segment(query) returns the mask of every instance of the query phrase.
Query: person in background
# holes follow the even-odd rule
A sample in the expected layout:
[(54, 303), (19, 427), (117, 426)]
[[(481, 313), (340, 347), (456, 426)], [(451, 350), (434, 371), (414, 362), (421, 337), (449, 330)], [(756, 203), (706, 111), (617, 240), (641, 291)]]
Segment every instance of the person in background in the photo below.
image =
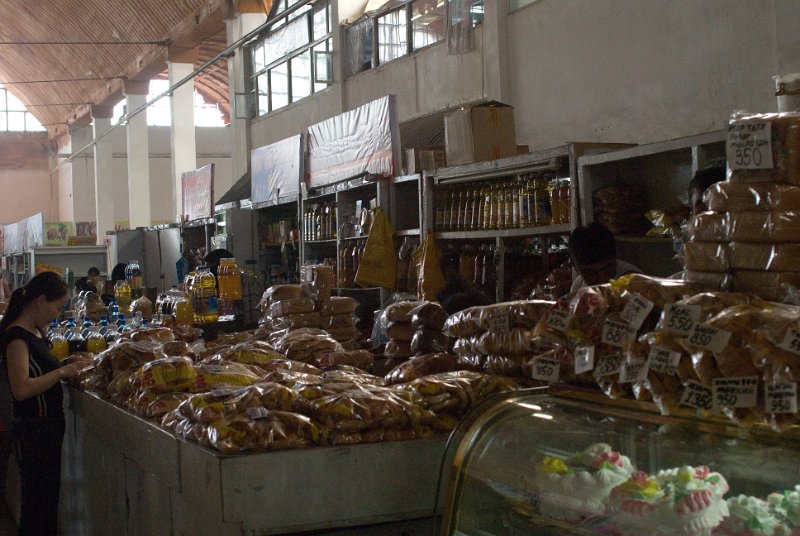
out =
[(104, 285), (101, 292), (101, 299), (105, 305), (109, 305), (114, 298), (114, 287), (117, 282), (125, 279), (125, 273), (126, 263), (117, 263), (112, 270), (110, 279), (107, 280)]
[(203, 260), (216, 278), (218, 274), (218, 270), (221, 259), (229, 258), (233, 258), (234, 256), (229, 250), (220, 248), (213, 250), (206, 255)]
[(695, 215), (708, 210), (703, 200), (703, 194), (709, 187), (718, 182), (724, 181), (726, 178), (725, 166), (716, 165), (697, 171), (691, 180), (688, 187), (688, 194), (690, 207), (693, 215)]
[(79, 278), (75, 282), (75, 288), (76, 292), (91, 292), (98, 293), (98, 286), (100, 279), (100, 272), (98, 268), (94, 267), (90, 267), (87, 273), (87, 276)]
[(57, 519), (61, 473), (61, 452), (65, 428), (63, 408), (63, 393), (60, 380), (75, 377), (80, 367), (75, 363), (63, 365), (51, 355), (44, 331), (68, 301), (68, 288), (64, 281), (54, 272), (42, 272), (12, 293), (8, 308), (0, 324), (0, 349), (2, 353), (2, 365), (7, 373), (7, 384), (2, 387), (10, 390), (12, 397), (12, 413), (11, 436), (16, 460), (19, 467), (21, 484), (21, 513), (19, 535), (56, 535), (58, 530)]
[(629, 273), (641, 273), (640, 269), (633, 264), (617, 259), (616, 254), (616, 243), (613, 234), (604, 226), (596, 221), (584, 226), (578, 227), (571, 233), (568, 244), (569, 253), (572, 263), (579, 275), (573, 282), (571, 292), (586, 286), (608, 283), (610, 280)]

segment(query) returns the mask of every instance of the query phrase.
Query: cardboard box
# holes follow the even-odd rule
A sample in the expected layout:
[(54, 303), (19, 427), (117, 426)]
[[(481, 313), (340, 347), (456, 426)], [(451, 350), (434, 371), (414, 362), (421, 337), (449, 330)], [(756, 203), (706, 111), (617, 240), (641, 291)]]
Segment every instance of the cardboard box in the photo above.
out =
[(420, 173), (424, 171), (434, 171), (440, 167), (446, 167), (445, 148), (441, 146), (435, 146), (433, 147), (420, 147), (410, 148), (406, 150), (406, 173), (411, 174)]
[(513, 156), (517, 153), (513, 107), (498, 102), (490, 102), (460, 109), (445, 115), (446, 162), (450, 166)]

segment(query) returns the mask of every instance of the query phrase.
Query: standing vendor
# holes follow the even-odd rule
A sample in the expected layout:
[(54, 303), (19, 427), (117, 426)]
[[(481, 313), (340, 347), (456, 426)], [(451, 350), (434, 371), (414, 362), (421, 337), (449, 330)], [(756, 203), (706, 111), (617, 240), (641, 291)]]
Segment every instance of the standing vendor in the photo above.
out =
[(569, 239), (568, 246), (571, 260), (579, 275), (573, 282), (571, 291), (587, 286), (607, 283), (611, 280), (629, 273), (641, 273), (640, 269), (633, 264), (617, 259), (616, 254), (616, 244), (613, 234), (604, 226), (596, 221), (588, 225), (577, 227), (572, 233)]
[(229, 250), (220, 248), (213, 250), (206, 255), (203, 259), (211, 272), (213, 273), (216, 278), (218, 274), (218, 270), (221, 260), (227, 258), (233, 258), (233, 254)]

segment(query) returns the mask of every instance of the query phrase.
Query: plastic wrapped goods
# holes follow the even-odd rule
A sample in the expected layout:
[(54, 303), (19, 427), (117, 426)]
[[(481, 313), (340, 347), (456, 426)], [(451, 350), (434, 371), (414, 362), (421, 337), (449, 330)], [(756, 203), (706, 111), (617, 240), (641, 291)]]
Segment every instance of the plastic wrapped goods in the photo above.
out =
[(412, 357), (407, 361), (397, 366), (386, 374), (385, 378), (388, 385), (404, 383), (432, 374), (456, 370), (457, 366), (456, 359), (450, 354), (438, 352), (419, 355)]
[(391, 358), (407, 358), (413, 355), (410, 344), (410, 342), (399, 341), (393, 340), (389, 340), (386, 345), (384, 352), (384, 356)]
[[(734, 182), (767, 182), (800, 184), (800, 113), (781, 113), (753, 114), (745, 112), (735, 112), (729, 121), (729, 136), (735, 134), (738, 128), (742, 130), (744, 139), (749, 137), (749, 141), (758, 136), (760, 141), (770, 142), (767, 146), (758, 147), (758, 162), (755, 158), (755, 154), (749, 155), (742, 151), (749, 149), (755, 153), (752, 145), (742, 144), (742, 147), (733, 147), (734, 153), (729, 156), (729, 181)], [(764, 165), (770, 158), (773, 166)], [(747, 129), (756, 129), (753, 135)], [(755, 167), (760, 163), (764, 166), (761, 168)]]
[(317, 265), (309, 265), (301, 267), (301, 276), (302, 286), (304, 294), (314, 300), (326, 301), (331, 299), (331, 290), (334, 286), (333, 281), (333, 271), (330, 265), (319, 264)]
[(706, 211), (695, 215), (691, 218), (687, 227), (687, 233), (689, 238), (696, 241), (717, 242), (728, 242), (728, 215), (724, 213)]
[(213, 422), (205, 427), (201, 444), (205, 444), (227, 454), (235, 454), (241, 452), (303, 448), (326, 443), (325, 430), (306, 416), (291, 412), (268, 410), (257, 411)]
[(496, 333), (506, 331), (514, 327), (531, 329), (536, 326), (542, 316), (554, 306), (555, 302), (543, 300), (521, 300), (519, 301), (505, 302), (487, 306), (477, 306), (466, 309), (450, 316), (445, 323), (443, 331), (450, 336), (459, 338), (479, 335), (490, 330)]
[(763, 183), (756, 183), (718, 182), (709, 187), (704, 194), (704, 200), (710, 210), (720, 212), (749, 212), (753, 211), (782, 212), (791, 212), (800, 210), (800, 187), (785, 184)]
[(448, 413), (460, 415), (488, 396), (496, 392), (517, 390), (519, 385), (511, 379), (506, 377), (462, 370), (428, 375), (417, 379), (403, 385), (404, 389), (412, 390), (421, 396), (422, 406), (437, 414)]
[(356, 310), (358, 303), (354, 298), (348, 297), (341, 297), (335, 296), (328, 300), (319, 302), (319, 310), (322, 315), (338, 315), (348, 313), (352, 313)]
[(307, 362), (311, 360), (315, 355), (327, 352), (336, 351), (342, 351), (341, 345), (326, 332), (322, 330), (310, 328), (301, 328), (281, 336), (275, 343), (275, 349), (290, 359)]
[(268, 313), (270, 317), (275, 318), (304, 313), (310, 313), (314, 311), (314, 303), (311, 299), (305, 298), (299, 298), (295, 299), (291, 299), (271, 302)]
[(222, 386), (229, 387), (244, 386), (251, 385), (259, 381), (259, 375), (245, 365), (234, 363), (223, 363), (225, 364), (205, 365), (200, 365), (196, 367), (196, 377), (187, 390), (195, 393), (204, 392)]
[(385, 324), (392, 322), (400, 322), (411, 323), (413, 316), (412, 311), (422, 303), (418, 301), (400, 301), (388, 305), (384, 310), (382, 318)]
[(417, 329), (425, 327), (435, 330), (441, 331), (449, 315), (439, 302), (424, 302), (412, 310), (412, 325)]
[(730, 254), (728, 244), (723, 243), (709, 242), (688, 241), (684, 243), (684, 264), (687, 270), (710, 272), (727, 272), (730, 267)]
[(274, 331), (287, 330), (295, 330), (301, 328), (320, 328), (320, 315), (316, 312), (310, 312), (308, 313), (292, 314), (276, 318), (272, 318), (267, 321), (267, 325)]
[(411, 341), (416, 330), (410, 322), (399, 322), (392, 322), (388, 324), (386, 333), (389, 338), (396, 341), (409, 342)]
[(737, 270), (755, 270), (781, 272), (790, 272), (800, 269), (800, 243), (765, 244), (738, 242), (731, 242), (730, 247), (730, 261), (731, 267)]
[(708, 272), (692, 270), (686, 270), (685, 279), (690, 282), (698, 284), (707, 287), (708, 290), (723, 290), (730, 289), (732, 285), (732, 279), (731, 274), (718, 272)]
[(797, 242), (800, 235), (800, 212), (743, 212), (729, 214), (729, 240), (734, 241), (767, 243), (786, 242)]
[(143, 388), (163, 393), (167, 392), (182, 391), (186, 389), (196, 380), (197, 376), (192, 360), (184, 356), (162, 358), (143, 364), (139, 372), (139, 377)]
[(348, 365), (367, 370), (373, 366), (375, 359), (374, 354), (366, 350), (360, 350), (333, 352), (318, 354), (312, 361), (318, 366), (324, 368), (340, 365)]
[(356, 326), (358, 319), (353, 313), (342, 313), (344, 314), (324, 315), (320, 315), (320, 328), (324, 330), (343, 328), (351, 328)]
[(450, 344), (450, 338), (439, 330), (428, 328), (423, 328), (416, 331), (410, 343), (411, 351), (415, 354), (422, 354), (434, 352), (445, 352), (449, 350)]
[(796, 289), (800, 287), (800, 272), (788, 272), (774, 271), (770, 272), (741, 270), (736, 270), (733, 275), (733, 289), (739, 292), (750, 292), (758, 295), (766, 300), (777, 301), (785, 301), (790, 294), (792, 287)]
[(360, 336), (360, 332), (357, 328), (353, 327), (340, 327), (338, 328), (328, 328), (327, 330), (331, 337), (337, 341), (348, 341), (356, 339)]
[(298, 299), (304, 296), (302, 288), (300, 285), (288, 284), (283, 285), (275, 285), (270, 287), (265, 291), (259, 304), (258, 305), (265, 314), (272, 303), (280, 301)]
[(488, 332), (475, 336), (457, 339), (455, 345), (455, 353), (462, 355), (476, 354), (483, 355), (499, 354), (506, 355), (516, 355), (528, 353), (530, 350), (530, 343), (533, 336), (533, 331), (520, 328), (513, 328), (506, 333), (498, 334), (499, 333)]

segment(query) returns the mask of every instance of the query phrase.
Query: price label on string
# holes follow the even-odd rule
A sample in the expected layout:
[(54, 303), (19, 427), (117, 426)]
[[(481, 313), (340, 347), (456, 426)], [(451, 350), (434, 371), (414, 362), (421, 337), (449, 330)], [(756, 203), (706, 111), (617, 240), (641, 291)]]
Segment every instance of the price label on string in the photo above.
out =
[(689, 380), (684, 386), (679, 403), (681, 405), (704, 410), (711, 410), (713, 406), (713, 394), (712, 389), (708, 388), (697, 382)]
[(787, 332), (786, 335), (779, 345), (779, 347), (783, 349), (796, 354), (800, 354), (800, 330), (794, 328), (790, 328)]
[(729, 169), (770, 169), (774, 167), (772, 148), (771, 123), (767, 120), (757, 122), (750, 122), (729, 124), (726, 143), (726, 153)]
[(688, 305), (666, 304), (664, 310), (664, 317), (663, 328), (673, 333), (681, 335), (689, 335), (694, 328), (695, 324), (699, 322), (701, 310), (699, 306), (695, 305)]
[(580, 374), (586, 372), (592, 371), (594, 367), (594, 357), (595, 347), (593, 346), (580, 346), (575, 349), (575, 373)]
[(562, 332), (567, 330), (572, 320), (572, 315), (567, 312), (568, 311), (551, 310), (550, 315), (546, 323), (548, 327), (557, 331)]
[(510, 317), (508, 312), (500, 311), (493, 311), (488, 318), (488, 325), (490, 333), (501, 334), (507, 334), (510, 330)]
[(607, 318), (603, 326), (601, 341), (607, 344), (623, 348), (627, 348), (634, 339), (637, 331), (634, 327), (627, 323), (612, 320)]
[(632, 295), (628, 300), (621, 314), (622, 318), (629, 324), (637, 330), (641, 327), (647, 317), (654, 307), (654, 303), (637, 293), (632, 293)]
[(653, 346), (651, 349), (648, 357), (649, 369), (666, 375), (675, 375), (677, 372), (677, 368), (680, 362), (681, 352), (673, 351), (657, 346)]
[(635, 383), (644, 381), (647, 379), (648, 369), (648, 364), (646, 361), (642, 362), (636, 362), (632, 363), (627, 361), (622, 364), (620, 372), (620, 383)]
[(696, 324), (692, 332), (688, 338), (688, 342), (693, 345), (699, 347), (704, 348), (713, 352), (718, 353), (722, 352), (726, 347), (731, 336), (731, 332), (702, 324)]
[(595, 365), (594, 372), (595, 377), (600, 377), (619, 374), (622, 366), (623, 358), (623, 354), (612, 354), (610, 355), (605, 355), (598, 358)]
[(745, 408), (755, 407), (757, 402), (758, 376), (748, 376), (750, 377), (728, 378), (718, 378), (713, 380), (713, 403), (718, 407)]
[(768, 413), (779, 414), (795, 414), (798, 412), (797, 405), (797, 383), (782, 383), (766, 384), (765, 395), (765, 409)]
[(552, 359), (538, 357), (534, 359), (532, 370), (532, 378), (550, 382), (555, 382), (559, 380), (560, 366), (560, 361)]
[(270, 415), (267, 409), (263, 407), (250, 407), (252, 408), (247, 408), (246, 412), (249, 417), (254, 420), (263, 419), (267, 418)]

